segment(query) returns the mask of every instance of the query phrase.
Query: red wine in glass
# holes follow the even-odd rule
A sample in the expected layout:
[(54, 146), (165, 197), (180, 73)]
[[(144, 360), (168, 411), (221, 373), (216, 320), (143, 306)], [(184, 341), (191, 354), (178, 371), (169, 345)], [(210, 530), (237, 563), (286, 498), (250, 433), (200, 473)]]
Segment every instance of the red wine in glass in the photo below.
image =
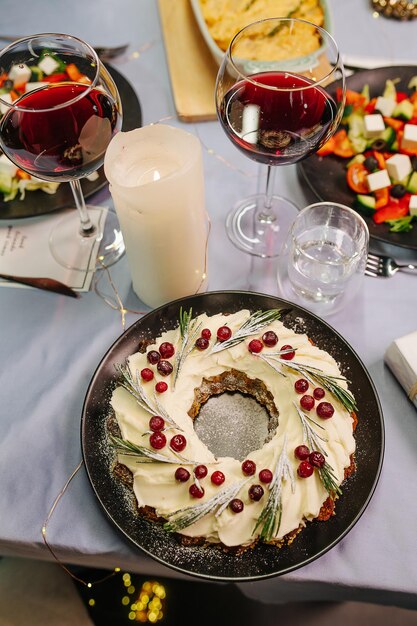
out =
[(93, 172), (102, 164), (105, 151), (112, 136), (119, 129), (120, 121), (116, 105), (109, 95), (102, 90), (74, 83), (56, 85), (52, 84), (23, 96), (19, 101), (19, 109), (12, 109), (3, 116), (0, 125), (0, 132), (3, 138), (3, 151), (11, 156), (16, 165), (35, 176), (54, 181), (66, 181), (83, 177)]
[(336, 104), (329, 94), (306, 77), (286, 72), (270, 71), (256, 74), (235, 84), (224, 96), (219, 112), (219, 118), (226, 133), (235, 145), (249, 157), (261, 163), (269, 165), (282, 165), (294, 163), (315, 152), (327, 136), (333, 124), (337, 111)]

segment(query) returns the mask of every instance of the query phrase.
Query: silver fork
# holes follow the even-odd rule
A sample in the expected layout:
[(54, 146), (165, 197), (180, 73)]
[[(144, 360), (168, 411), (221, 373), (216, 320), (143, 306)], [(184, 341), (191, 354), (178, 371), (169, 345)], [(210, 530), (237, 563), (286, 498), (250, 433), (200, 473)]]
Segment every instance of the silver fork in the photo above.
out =
[(399, 264), (392, 258), (388, 256), (369, 253), (367, 259), (365, 273), (366, 275), (376, 277), (392, 277), (397, 271), (412, 270), (417, 270), (417, 265), (409, 263), (407, 264)]
[[(130, 44), (124, 44), (117, 46), (94, 46), (94, 49), (101, 60), (109, 60), (121, 55), (125, 53)], [(0, 41), (7, 42), (13, 42), (23, 37), (20, 36), (1, 35), (0, 33)]]

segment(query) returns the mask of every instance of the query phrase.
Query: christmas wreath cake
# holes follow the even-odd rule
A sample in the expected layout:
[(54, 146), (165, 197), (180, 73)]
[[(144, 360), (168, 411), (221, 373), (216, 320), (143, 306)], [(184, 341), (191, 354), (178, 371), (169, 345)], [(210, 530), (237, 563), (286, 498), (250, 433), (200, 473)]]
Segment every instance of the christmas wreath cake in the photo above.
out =
[[(218, 544), (239, 551), (260, 541), (277, 545), (292, 541), (309, 519), (327, 520), (334, 512), (334, 503), (341, 493), (341, 484), (354, 468), (356, 408), (355, 400), (333, 357), (312, 343), (305, 334), (296, 333), (280, 322), (280, 310), (250, 312), (246, 309), (230, 315), (196, 316), (181, 309), (178, 328), (165, 332), (143, 351), (131, 355), (126, 364), (119, 365), (120, 383), (112, 393), (109, 438), (116, 451), (115, 474), (129, 484), (135, 495), (139, 512), (162, 524), (167, 532), (174, 532), (186, 544)], [(252, 450), (244, 460), (231, 457), (216, 457), (196, 433), (195, 424), (201, 407), (211, 396), (234, 390), (251, 396), (264, 406), (269, 416), (268, 436), (259, 448)]]

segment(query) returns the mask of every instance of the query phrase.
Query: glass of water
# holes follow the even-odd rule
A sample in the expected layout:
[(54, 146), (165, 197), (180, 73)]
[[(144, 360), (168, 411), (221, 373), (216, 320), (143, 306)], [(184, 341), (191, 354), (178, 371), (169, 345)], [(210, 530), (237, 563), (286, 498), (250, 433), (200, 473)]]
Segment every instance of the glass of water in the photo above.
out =
[(343, 205), (330, 202), (322, 202), (308, 206), (299, 213), (291, 228), (279, 261), (278, 272), (278, 283), (282, 295), (305, 306), (314, 312), (324, 314), (334, 313), (344, 307), (358, 291), (363, 279), (368, 249), (369, 235), (367, 225), (361, 216), (353, 210)]

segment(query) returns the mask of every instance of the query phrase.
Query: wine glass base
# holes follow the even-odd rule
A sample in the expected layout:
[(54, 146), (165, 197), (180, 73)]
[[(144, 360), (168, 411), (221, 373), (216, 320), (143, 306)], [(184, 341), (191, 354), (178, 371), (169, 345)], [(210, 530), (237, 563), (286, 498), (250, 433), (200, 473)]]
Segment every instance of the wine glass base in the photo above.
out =
[(67, 269), (85, 271), (87, 267), (91, 266), (91, 254), (97, 254), (95, 266), (98, 269), (110, 266), (117, 262), (123, 255), (125, 251), (125, 246), (117, 217), (114, 211), (101, 207), (89, 206), (89, 213), (95, 227), (91, 234), (82, 235), (80, 229), (80, 221), (78, 212), (74, 210), (59, 221), (52, 231), (49, 240), (49, 245), (52, 256), (59, 264)]
[(226, 219), (226, 231), (229, 238), (234, 245), (241, 250), (252, 255), (264, 258), (270, 258), (279, 256), (290, 228), (298, 212), (298, 207), (288, 199), (277, 196), (272, 196), (272, 204), (267, 216), (264, 211), (265, 194), (258, 194), (249, 197), (239, 202), (228, 215)]

